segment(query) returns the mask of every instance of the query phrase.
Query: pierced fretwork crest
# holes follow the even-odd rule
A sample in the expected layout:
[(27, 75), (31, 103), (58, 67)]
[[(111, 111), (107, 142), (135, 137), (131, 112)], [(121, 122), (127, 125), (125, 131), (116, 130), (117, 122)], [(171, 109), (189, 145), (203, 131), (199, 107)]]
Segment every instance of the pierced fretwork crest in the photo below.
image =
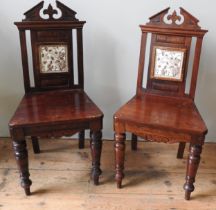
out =
[[(44, 1), (42, 1), (34, 7), (28, 11), (23, 14), (27, 17), (23, 20), (26, 21), (41, 21), (45, 20), (48, 21), (63, 20), (74, 21), (78, 21), (78, 19), (74, 16), (76, 16), (76, 12), (66, 6), (60, 2), (58, 1), (56, 1), (56, 8), (54, 8), (50, 3), (47, 8), (44, 8), (45, 4)], [(42, 18), (40, 14), (41, 12), (41, 10), (44, 15), (48, 15), (48, 18)], [(61, 15), (58, 19), (54, 16), (57, 15), (59, 11), (60, 9)]]
[(180, 12), (178, 15), (177, 11), (174, 10), (172, 14), (169, 14), (170, 7), (166, 9), (149, 18), (150, 19), (149, 23), (146, 24), (155, 26), (157, 25), (161, 27), (170, 27), (177, 28), (182, 27), (190, 29), (200, 29), (200, 27), (198, 24), (199, 20), (197, 19), (188, 12), (182, 8), (180, 8)]
[(48, 8), (44, 10), (43, 14), (44, 12), (45, 16), (46, 14), (49, 15), (50, 20), (51, 19), (55, 19), (53, 18), (56, 13), (57, 16), (58, 12), (57, 10), (53, 8), (51, 4), (49, 4)]
[(181, 21), (181, 17), (179, 15), (178, 16), (176, 11), (175, 10), (172, 14), (167, 16), (167, 19), (172, 21), (172, 23), (175, 22), (173, 23), (177, 23), (177, 21)]

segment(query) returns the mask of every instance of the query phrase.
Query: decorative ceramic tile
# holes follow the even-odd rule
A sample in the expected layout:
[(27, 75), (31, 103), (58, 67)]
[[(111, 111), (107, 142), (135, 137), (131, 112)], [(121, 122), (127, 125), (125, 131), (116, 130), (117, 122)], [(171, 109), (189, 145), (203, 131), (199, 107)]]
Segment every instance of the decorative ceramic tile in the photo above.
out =
[(183, 69), (183, 65), (184, 59), (185, 49), (166, 48), (164, 47), (155, 47), (154, 63), (153, 78), (182, 81), (182, 77), (183, 73), (182, 71)]
[(68, 72), (68, 56), (67, 45), (43, 45), (39, 46), (39, 51), (40, 65), (40, 69), (41, 73), (57, 73)]

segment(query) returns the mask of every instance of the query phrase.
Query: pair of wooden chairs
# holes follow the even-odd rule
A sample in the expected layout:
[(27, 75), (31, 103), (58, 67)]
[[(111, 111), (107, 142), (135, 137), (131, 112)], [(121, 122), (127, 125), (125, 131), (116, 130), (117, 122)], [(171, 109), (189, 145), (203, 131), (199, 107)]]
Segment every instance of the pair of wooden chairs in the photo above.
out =
[[(90, 128), (92, 160), (92, 177), (96, 186), (99, 182), (99, 177), (101, 173), (100, 162), (102, 143), (102, 126), (103, 114), (99, 109), (84, 92), (83, 55), (83, 39), (82, 34), (84, 22), (75, 18), (76, 12), (56, 0), (57, 9), (50, 5), (47, 9), (43, 9), (44, 2), (40, 3), (25, 13), (26, 18), (21, 22), (16, 22), (20, 35), (21, 49), (25, 94), (22, 100), (9, 124), (15, 156), (20, 173), (21, 185), (25, 191), (26, 195), (30, 195), (30, 187), (32, 183), (29, 178), (28, 159), (28, 154), (26, 146), (26, 136), (31, 136), (33, 147), (35, 153), (40, 153), (38, 137), (49, 136), (58, 136), (79, 134), (79, 149), (84, 147), (85, 130)], [(132, 133), (132, 149), (137, 150), (137, 136), (152, 141), (170, 143), (180, 142), (177, 158), (182, 158), (186, 142), (190, 144), (190, 152), (187, 165), (186, 182), (184, 186), (186, 199), (190, 199), (190, 195), (194, 188), (194, 182), (207, 129), (194, 103), (196, 84), (203, 36), (207, 31), (201, 29), (198, 25), (198, 20), (181, 8), (181, 14), (168, 14), (169, 8), (151, 17), (149, 23), (141, 26), (142, 35), (139, 68), (136, 95), (114, 115), (116, 163), (116, 176), (117, 186), (121, 188), (124, 175), (125, 131)], [(187, 72), (190, 55), (191, 42), (193, 37), (197, 38), (189, 93), (185, 93)], [(151, 33), (150, 58), (147, 87), (143, 89), (143, 82), (147, 37), (147, 33)], [(33, 65), (34, 85), (31, 84), (26, 34), (30, 30)], [(75, 61), (78, 64), (78, 83), (75, 78)], [(49, 17), (45, 20), (40, 15), (41, 11)], [(56, 19), (58, 9), (61, 9), (61, 17)], [(77, 62), (74, 53), (74, 46), (76, 46)], [(73, 36), (77, 36), (75, 42)]]

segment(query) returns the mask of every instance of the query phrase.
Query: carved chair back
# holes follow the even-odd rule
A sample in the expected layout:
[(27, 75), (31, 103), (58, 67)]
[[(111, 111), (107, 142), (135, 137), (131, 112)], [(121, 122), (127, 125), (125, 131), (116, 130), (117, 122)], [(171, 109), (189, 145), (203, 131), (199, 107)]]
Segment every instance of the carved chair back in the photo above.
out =
[[(198, 20), (181, 7), (179, 16), (175, 10), (172, 14), (169, 14), (170, 7), (168, 8), (151, 17), (149, 22), (145, 25), (141, 25), (142, 35), (140, 56), (137, 85), (137, 95), (147, 92), (162, 95), (182, 97), (189, 97), (194, 99), (197, 80), (201, 50), (203, 37), (207, 31), (200, 28), (198, 24)], [(185, 92), (189, 59), (192, 55), (191, 51), (192, 39), (194, 36), (196, 38), (196, 42), (192, 70), (189, 94)], [(143, 80), (146, 52), (147, 34), (151, 34), (150, 50), (150, 54), (147, 81), (147, 87), (143, 89)]]
[[(21, 50), (25, 92), (27, 93), (37, 91), (42, 91), (60, 89), (84, 89), (83, 61), (83, 41), (82, 32), (85, 21), (79, 21), (75, 16), (76, 12), (67, 7), (59, 1), (56, 1), (56, 9), (50, 4), (45, 10), (43, 1), (24, 14), (26, 18), (21, 22), (15, 22), (15, 25), (18, 27), (20, 35)], [(34, 86), (32, 86), (30, 81), (29, 60), (30, 57), (32, 57), (33, 68)], [(27, 40), (26, 32), (30, 30), (31, 52), (27, 48)], [(75, 62), (77, 65), (77, 83), (75, 80)], [(42, 18), (40, 14), (43, 14), (46, 19)], [(74, 34), (77, 38), (72, 38)], [(77, 51), (74, 50), (76, 45)]]

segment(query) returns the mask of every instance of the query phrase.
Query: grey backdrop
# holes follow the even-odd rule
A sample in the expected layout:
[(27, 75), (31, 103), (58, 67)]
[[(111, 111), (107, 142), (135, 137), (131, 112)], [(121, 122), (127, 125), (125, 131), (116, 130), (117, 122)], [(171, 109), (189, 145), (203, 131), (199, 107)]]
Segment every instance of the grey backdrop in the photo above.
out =
[[(216, 29), (215, 24), (216, 16), (215, 9), (216, 3), (211, 0), (150, 0), (138, 0), (134, 1), (130, 0), (62, 0), (62, 2), (77, 11), (79, 19), (87, 20), (84, 30), (85, 85), (87, 92), (103, 111), (105, 115), (104, 122), (104, 138), (113, 139), (112, 119), (113, 113), (123, 104), (132, 97), (135, 92), (140, 42), (140, 30), (138, 25), (147, 22), (150, 16), (164, 9), (169, 6), (176, 8), (182, 6), (200, 20), (200, 25), (210, 31), (205, 37), (201, 59), (199, 79), (196, 97), (196, 103), (206, 123), (209, 130), (207, 141), (216, 141), (216, 114), (215, 110), (216, 104), (216, 72), (215, 68), (216, 64), (215, 54), (216, 46)], [(22, 73), (18, 31), (12, 22), (21, 20), (23, 18), (22, 13), (41, 1), (35, 0), (21, 0), (17, 1), (11, 0), (6, 0), (0, 8), (0, 47), (1, 51), (0, 58), (0, 136), (9, 136), (7, 124), (22, 96), (24, 92), (22, 80)]]

